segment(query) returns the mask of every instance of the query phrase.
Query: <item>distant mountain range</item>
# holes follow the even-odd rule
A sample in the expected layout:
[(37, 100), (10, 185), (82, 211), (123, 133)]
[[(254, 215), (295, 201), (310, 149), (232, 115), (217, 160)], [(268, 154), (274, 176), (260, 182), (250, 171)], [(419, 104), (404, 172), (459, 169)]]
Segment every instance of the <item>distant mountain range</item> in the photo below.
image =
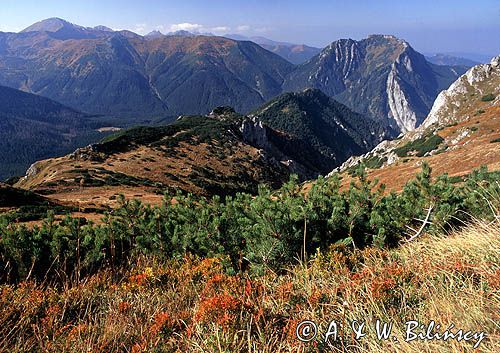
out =
[[(341, 101), (356, 111), (376, 119), (389, 121), (396, 130), (405, 131), (415, 128), (425, 117), (438, 93), (465, 71), (463, 66), (439, 66), (429, 63), (406, 42), (391, 36), (376, 35), (360, 41), (338, 40), (304, 63), (296, 66), (251, 41), (240, 41), (222, 37), (154, 34), (143, 37), (127, 31), (112, 32), (105, 27), (87, 28), (58, 19), (50, 19), (30, 26), (20, 33), (0, 33), (0, 84), (45, 96), (81, 111), (133, 119), (148, 117), (161, 118), (183, 114), (207, 114), (214, 106), (229, 105), (242, 112), (247, 112), (285, 91), (300, 91), (306, 88), (317, 88)], [(258, 38), (266, 46), (286, 46), (290, 44), (273, 42)]]
[[(321, 51), (321, 49), (301, 44), (297, 44), (286, 42), (280, 42), (259, 36), (253, 36), (249, 37), (239, 34), (226, 34), (221, 37), (223, 37), (239, 41), (251, 41), (272, 52), (280, 56), (293, 64), (300, 64), (308, 60)], [(180, 36), (184, 37), (207, 36), (215, 36), (214, 34), (208, 33), (195, 33), (183, 30), (181, 30), (164, 34), (157, 30), (155, 30), (145, 35), (145, 37), (151, 39), (160, 38), (166, 36)]]
[[(88, 115), (102, 115), (119, 123), (112, 125), (121, 127), (154, 121), (168, 122), (183, 114), (208, 114), (215, 106), (232, 106), (236, 111), (246, 114), (264, 105), (268, 109), (257, 114), (267, 119), (270, 111), (279, 116), (282, 109), (294, 111), (290, 118), (304, 135), (321, 132), (301, 121), (301, 114), (322, 116), (313, 123), (325, 128), (323, 137), (313, 138), (320, 160), (330, 153), (336, 156), (326, 164), (330, 168), (351, 154), (358, 153), (373, 142), (370, 136), (353, 134), (349, 127), (342, 131), (328, 127), (332, 111), (341, 111), (325, 107), (331, 105), (329, 98), (314, 90), (299, 99), (293, 95), (286, 96), (289, 105), (275, 111), (283, 102), (283, 95), (277, 101), (272, 99), (285, 92), (302, 92), (309, 88), (322, 91), (361, 115), (356, 121), (365, 121), (364, 125), (383, 126), (383, 133), (377, 128), (376, 136), (393, 137), (417, 127), (427, 115), (437, 95), (466, 70), (465, 66), (436, 65), (429, 62), (406, 42), (393, 36), (374, 35), (360, 41), (349, 39), (338, 40), (322, 50), (306, 46), (272, 41), (261, 37), (244, 38), (233, 35), (234, 39), (217, 36), (198, 35), (182, 31), (166, 35), (156, 32), (141, 36), (129, 31), (115, 31), (103, 25), (91, 28), (75, 25), (60, 19), (54, 18), (39, 22), (18, 33), (0, 33), (0, 85), (46, 97), (73, 111), (74, 119), (65, 124), (50, 122), (54, 127), (47, 138), (50, 128), (28, 128), (45, 136), (38, 139), (47, 142), (48, 149), (40, 148), (39, 154), (17, 155), (12, 167), (2, 175), (19, 173), (19, 168), (34, 160), (64, 153), (78, 144), (89, 142), (101, 135), (95, 131), (96, 119), (91, 119), (91, 128), (78, 125)], [(31, 141), (18, 139), (17, 149), (21, 150)], [(329, 143), (327, 134), (336, 135), (340, 140)], [(40, 124), (35, 113), (28, 125)], [(338, 144), (344, 144), (345, 154), (340, 153)], [(283, 128), (266, 119), (270, 127)], [(58, 147), (53, 144), (55, 140), (66, 141)], [(297, 62), (305, 61), (298, 66), (282, 58)], [(362, 136), (366, 143), (359, 143)], [(265, 103), (272, 100), (269, 108)]]
[(36, 23), (24, 29), (20, 33), (46, 32), (51, 33), (53, 37), (61, 40), (70, 39), (89, 39), (99, 37), (114, 32), (111, 28), (105, 26), (85, 27), (74, 24), (59, 18), (51, 18)]
[(297, 65), (306, 62), (321, 51), (321, 49), (301, 44), (296, 44), (285, 42), (278, 42), (259, 36), (248, 37), (236, 34), (226, 34), (225, 37), (241, 41), (252, 41), (258, 44), (264, 48), (282, 57), (292, 63)]
[(471, 67), (480, 64), (479, 62), (465, 58), (459, 57), (454, 56), (446, 54), (435, 54), (431, 56), (426, 56), (426, 60), (434, 64), (439, 65), (463, 66), (467, 67)]
[[(39, 23), (18, 34), (0, 32), (0, 84), (42, 95), (79, 110), (95, 114), (115, 115), (130, 118), (176, 116), (180, 114), (207, 113), (215, 106), (232, 105), (239, 111), (248, 111), (280, 93), (285, 76), (293, 70), (292, 64), (252, 42), (240, 42), (220, 37), (206, 37), (166, 36), (155, 38), (145, 38), (129, 32), (111, 32), (85, 28), (58, 21), (49, 20), (48, 23)], [(51, 29), (42, 32), (37, 29)]]
[(439, 57), (442, 56), (462, 59), (469, 60), (478, 63), (489, 63), (492, 57), (493, 57), (499, 53), (483, 54), (475, 52), (474, 53), (468, 52), (445, 52), (443, 53), (424, 53), (425, 57), (431, 58), (435, 56)]

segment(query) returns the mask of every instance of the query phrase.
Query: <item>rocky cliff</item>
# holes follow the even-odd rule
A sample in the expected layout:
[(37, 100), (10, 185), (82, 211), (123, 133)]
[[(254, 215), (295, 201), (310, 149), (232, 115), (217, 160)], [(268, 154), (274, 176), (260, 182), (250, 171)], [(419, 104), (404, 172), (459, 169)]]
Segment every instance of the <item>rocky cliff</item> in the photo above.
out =
[[(478, 98), (487, 105), (498, 105), (500, 101), (500, 55), (491, 60), (490, 64), (482, 64), (472, 67), (446, 90), (442, 91), (438, 96), (427, 118), (422, 125), (428, 127), (434, 124), (444, 125), (454, 122), (458, 119), (462, 120), (470, 117), (469, 115), (457, 114), (462, 110), (477, 103)], [(476, 111), (471, 113), (478, 113)]]

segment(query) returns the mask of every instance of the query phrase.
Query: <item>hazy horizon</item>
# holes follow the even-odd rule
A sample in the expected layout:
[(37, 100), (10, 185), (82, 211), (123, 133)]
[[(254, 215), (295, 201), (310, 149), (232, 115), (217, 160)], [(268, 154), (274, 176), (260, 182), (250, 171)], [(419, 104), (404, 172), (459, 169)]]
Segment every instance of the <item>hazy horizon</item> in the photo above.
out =
[(350, 1), (337, 1), (315, 0), (305, 3), (296, 0), (286, 1), (278, 0), (271, 3), (262, 0), (244, 1), (218, 1), (209, 5), (200, 0), (179, 2), (151, 0), (146, 4), (130, 0), (120, 1), (115, 0), (103, 1), (94, 0), (65, 2), (54, 0), (45, 1), (43, 7), (33, 0), (22, 2), (8, 0), (3, 2), (0, 17), (0, 32), (18, 32), (34, 23), (47, 18), (58, 17), (73, 23), (87, 27), (102, 25), (118, 30), (127, 29), (142, 35), (154, 30), (159, 30), (163, 33), (179, 30), (212, 33), (216, 35), (235, 34), (246, 36), (262, 36), (273, 40), (304, 44), (321, 48), (340, 38), (362, 39), (371, 34), (391, 34), (406, 40), (417, 50), (423, 53), (474, 54), (489, 57), (500, 53), (500, 39), (495, 33), (500, 33), (500, 3), (489, 0), (482, 0), (472, 3), (467, 1), (425, 0), (416, 4), (382, 0), (376, 3), (364, 0)]

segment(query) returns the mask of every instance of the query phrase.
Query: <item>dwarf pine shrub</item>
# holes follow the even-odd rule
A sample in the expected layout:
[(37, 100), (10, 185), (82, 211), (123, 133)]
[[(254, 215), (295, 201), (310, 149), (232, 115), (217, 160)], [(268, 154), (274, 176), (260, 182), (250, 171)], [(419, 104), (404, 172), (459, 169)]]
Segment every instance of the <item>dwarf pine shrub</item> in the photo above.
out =
[(63, 221), (56, 222), (50, 211), (42, 224), (31, 228), (16, 224), (10, 215), (0, 216), (0, 267), (4, 269), (0, 276), (1, 281), (16, 281), (27, 277), (54, 278), (62, 273), (69, 275), (92, 273), (103, 267), (117, 267), (137, 256), (151, 254), (164, 259), (181, 258), (188, 254), (204, 257), (228, 257), (227, 269), (231, 271), (241, 271), (248, 268), (257, 271), (268, 268), (278, 271), (297, 260), (337, 243), (356, 248), (363, 248), (368, 246), (393, 247), (416, 232), (429, 212), (429, 224), (424, 227), (426, 232), (438, 232), (459, 226), (473, 218), (488, 219), (498, 217), (500, 206), (500, 173), (482, 168), (465, 177), (463, 182), (457, 184), (445, 174), (434, 179), (428, 165), (424, 164), (421, 172), (398, 193), (387, 193), (384, 186), (368, 180), (364, 167), (360, 166), (355, 173), (355, 177), (347, 189), (341, 189), (339, 177), (319, 178), (306, 193), (300, 188), (297, 177), (293, 177), (277, 191), (261, 186), (256, 195), (241, 193), (223, 199), (218, 196), (207, 198), (187, 194), (166, 195), (163, 206), (155, 207), (120, 197), (120, 206), (105, 215), (100, 225), (67, 216)]

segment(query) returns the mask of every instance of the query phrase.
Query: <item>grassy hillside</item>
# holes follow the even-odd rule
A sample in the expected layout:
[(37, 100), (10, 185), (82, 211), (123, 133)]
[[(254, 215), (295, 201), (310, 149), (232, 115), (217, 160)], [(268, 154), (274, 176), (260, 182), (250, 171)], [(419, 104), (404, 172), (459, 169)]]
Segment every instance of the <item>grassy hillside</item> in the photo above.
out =
[[(353, 173), (359, 163), (363, 163), (370, 169), (368, 173), (371, 180), (377, 179), (386, 184), (389, 190), (401, 190), (406, 182), (419, 172), (423, 162), (428, 163), (438, 175), (447, 173), (456, 179), (463, 178), (482, 165), (486, 165), (490, 171), (500, 171), (500, 150), (498, 142), (500, 138), (500, 124), (498, 120), (500, 115), (500, 107), (485, 102), (481, 104), (478, 98), (471, 100), (470, 105), (455, 115), (451, 115), (443, 122), (425, 127), (423, 126), (399, 139), (387, 142), (380, 145), (372, 151), (360, 157), (354, 157), (349, 160), (340, 168), (344, 174)], [(347, 176), (344, 180), (346, 186), (350, 183)]]
[(80, 203), (83, 208), (100, 208), (115, 205), (119, 194), (123, 194), (130, 198), (136, 198), (150, 204), (161, 204), (164, 192), (173, 193), (178, 190), (188, 193), (207, 195), (233, 195), (237, 192), (257, 193), (258, 184), (265, 184), (277, 188), (289, 178), (289, 172), (286, 167), (275, 161), (271, 161), (261, 152), (242, 138), (239, 127), (244, 117), (227, 108), (220, 108), (217, 116), (185, 116), (170, 125), (154, 127), (139, 127), (119, 132), (106, 138), (100, 143), (78, 150), (74, 153), (63, 157), (41, 161), (35, 164), (36, 173), (27, 178), (20, 180), (16, 185), (22, 188), (35, 190), (55, 200), (64, 200)]

